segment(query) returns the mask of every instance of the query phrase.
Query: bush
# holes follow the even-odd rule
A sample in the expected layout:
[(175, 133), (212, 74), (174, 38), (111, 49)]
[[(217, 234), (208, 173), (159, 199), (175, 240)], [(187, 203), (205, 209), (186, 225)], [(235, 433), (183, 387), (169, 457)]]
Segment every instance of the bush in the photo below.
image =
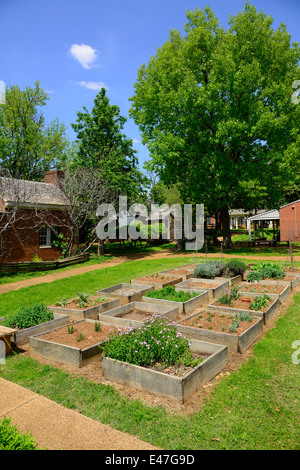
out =
[(231, 259), (233, 260), (229, 260), (225, 265), (224, 274), (224, 276), (229, 276), (231, 277), (236, 276), (242, 274), (246, 271), (247, 267), (247, 266), (243, 261), (236, 259)]
[(186, 366), (195, 366), (201, 362), (201, 359), (194, 360), (190, 349), (188, 340), (177, 331), (175, 325), (167, 320), (154, 315), (152, 318), (147, 319), (142, 327), (138, 328), (129, 328), (124, 332), (119, 331), (111, 333), (108, 341), (103, 344), (103, 356), (109, 357), (113, 359), (140, 366), (150, 366), (159, 363), (165, 366), (182, 364)]
[(212, 279), (215, 277), (221, 276), (224, 272), (225, 264), (223, 261), (215, 261), (214, 260), (203, 263), (197, 265), (194, 271), (194, 275), (195, 277)]
[(15, 315), (8, 317), (2, 322), (3, 325), (12, 328), (25, 329), (35, 325), (49, 321), (53, 319), (53, 313), (47, 310), (47, 307), (43, 304), (37, 304), (30, 307), (25, 308), (21, 308)]
[(263, 276), (261, 271), (250, 271), (247, 276), (247, 281), (250, 282), (259, 281), (263, 279)]
[(257, 265), (253, 267), (251, 267), (251, 272), (248, 274), (247, 279), (250, 282), (257, 281), (268, 278), (276, 279), (280, 279), (284, 278), (285, 274), (284, 271), (278, 264), (270, 262), (262, 262)]
[(38, 448), (34, 441), (32, 437), (29, 433), (21, 434), (18, 430), (16, 426), (11, 426), (11, 418), (4, 417), (0, 422), (0, 450), (37, 450)]
[(185, 302), (198, 295), (200, 294), (198, 293), (187, 292), (181, 291), (176, 291), (174, 286), (166, 286), (165, 288), (159, 289), (152, 291), (148, 291), (145, 296), (147, 297), (175, 301), (181, 302)]

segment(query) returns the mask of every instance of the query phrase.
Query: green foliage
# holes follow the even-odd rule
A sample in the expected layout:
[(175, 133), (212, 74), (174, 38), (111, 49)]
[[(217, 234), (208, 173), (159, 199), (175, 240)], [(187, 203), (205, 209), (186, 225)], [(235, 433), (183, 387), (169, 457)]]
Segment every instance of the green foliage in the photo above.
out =
[[(139, 69), (134, 91), (130, 113), (139, 127), (144, 142), (149, 150), (152, 171), (156, 172), (161, 182), (166, 185), (179, 184), (182, 200), (197, 203), (201, 202), (212, 215), (219, 209), (228, 223), (228, 209), (233, 207), (250, 208), (271, 207), (284, 201), (284, 191), (293, 185), (298, 177), (300, 137), (299, 125), (300, 107), (291, 102), (293, 80), (300, 79), (300, 49), (298, 43), (292, 43), (284, 23), (274, 30), (272, 17), (246, 3), (244, 10), (229, 18), (228, 27), (224, 28), (210, 7), (188, 11), (184, 32), (172, 29), (168, 40)], [(229, 228), (223, 223), (223, 235)]]
[(239, 298), (240, 297), (239, 288), (238, 286), (233, 283), (230, 290), (228, 289), (226, 289), (225, 293), (218, 298), (218, 299), (222, 304), (226, 304), (231, 305), (233, 300), (235, 300)]
[(54, 318), (52, 312), (47, 310), (47, 307), (43, 304), (37, 304), (30, 307), (25, 308), (21, 308), (15, 315), (7, 317), (3, 320), (2, 324), (8, 327), (13, 328), (23, 329), (52, 320)]
[(38, 447), (33, 438), (29, 433), (21, 434), (16, 425), (13, 426), (11, 423), (11, 418), (3, 417), (0, 422), (0, 450), (38, 450)]
[(160, 363), (165, 366), (183, 364), (186, 366), (194, 366), (201, 362), (201, 360), (194, 361), (189, 345), (188, 341), (181, 333), (177, 332), (175, 324), (171, 323), (165, 319), (160, 318), (155, 315), (147, 320), (141, 328), (130, 328), (123, 332), (113, 332), (110, 336), (109, 340), (103, 345), (103, 355), (118, 360), (132, 364), (142, 366), (150, 366), (156, 363)]
[(242, 274), (246, 271), (247, 267), (246, 263), (244, 261), (236, 259), (233, 259), (226, 262), (224, 272), (224, 276), (232, 277), (235, 276)]
[(87, 307), (90, 300), (91, 295), (87, 293), (77, 293), (77, 298), (76, 296), (75, 302), (82, 308)]
[(119, 107), (115, 105), (111, 105), (106, 95), (106, 91), (103, 87), (95, 98), (93, 107), (90, 113), (85, 106), (82, 111), (77, 113), (77, 118), (76, 123), (71, 124), (73, 129), (77, 135), (77, 150), (74, 154), (73, 161), (68, 163), (73, 167), (93, 168), (101, 174), (103, 183), (107, 188), (107, 195), (126, 195), (135, 202), (139, 201), (143, 192), (142, 185), (146, 182), (146, 178), (138, 171), (137, 166), (138, 161), (136, 156), (136, 152), (133, 148), (133, 142), (123, 133), (123, 129), (126, 122), (125, 118), (121, 116)]
[(44, 172), (57, 165), (57, 162), (68, 148), (69, 142), (66, 136), (64, 125), (61, 125), (57, 119), (51, 122), (49, 126), (46, 126), (44, 117), (41, 111), (41, 107), (45, 106), (48, 96), (42, 89), (37, 81), (33, 88), (27, 87), (23, 90), (14, 85), (6, 89), (6, 101), (5, 105), (0, 105), (0, 167), (11, 176), (21, 179), (44, 180)]
[(58, 306), (63, 307), (69, 304), (71, 301), (67, 299), (63, 298), (61, 301), (57, 301), (55, 304), (55, 306)]
[(198, 295), (200, 294), (198, 293), (180, 291), (176, 291), (174, 286), (167, 286), (163, 288), (151, 291), (148, 291), (145, 295), (146, 297), (155, 298), (174, 301), (181, 302), (185, 302), (189, 300)]
[(251, 270), (247, 277), (248, 282), (258, 281), (267, 278), (277, 279), (281, 279), (284, 278), (285, 274), (283, 269), (277, 264), (272, 262), (265, 262), (265, 261), (251, 267)]
[(258, 296), (254, 298), (250, 304), (250, 309), (253, 310), (257, 311), (261, 311), (261, 309), (267, 307), (270, 299), (272, 299), (266, 294), (262, 295), (264, 296)]
[(100, 332), (101, 330), (101, 326), (100, 322), (98, 322), (96, 321), (94, 325), (94, 328), (96, 332)]
[(74, 326), (72, 325), (68, 325), (68, 332), (69, 334), (73, 334), (74, 332)]
[(203, 263), (197, 265), (194, 271), (194, 276), (200, 278), (205, 278), (212, 279), (215, 277), (221, 276), (223, 273), (225, 267), (225, 263), (222, 261), (213, 260)]

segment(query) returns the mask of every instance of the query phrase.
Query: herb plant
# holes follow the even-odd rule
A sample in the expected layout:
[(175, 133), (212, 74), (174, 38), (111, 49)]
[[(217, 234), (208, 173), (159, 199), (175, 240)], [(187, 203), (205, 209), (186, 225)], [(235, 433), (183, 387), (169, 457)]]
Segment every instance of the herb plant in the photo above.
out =
[(201, 359), (194, 360), (190, 348), (190, 343), (181, 333), (176, 330), (176, 324), (160, 317), (155, 315), (145, 321), (144, 325), (138, 328), (129, 328), (123, 332), (118, 331), (111, 333), (108, 340), (103, 346), (103, 356), (109, 357), (117, 360), (140, 366), (151, 366), (157, 363), (167, 366), (183, 364), (185, 366), (194, 366), (200, 363)]
[(21, 308), (15, 315), (7, 317), (2, 323), (5, 326), (12, 328), (24, 329), (49, 321), (53, 319), (53, 312), (47, 310), (47, 307), (43, 304), (37, 304), (30, 307), (25, 308)]
[(147, 297), (175, 301), (181, 302), (185, 302), (189, 300), (198, 295), (200, 294), (198, 293), (192, 292), (176, 291), (174, 286), (167, 286), (164, 288), (152, 291), (148, 291), (145, 296)]

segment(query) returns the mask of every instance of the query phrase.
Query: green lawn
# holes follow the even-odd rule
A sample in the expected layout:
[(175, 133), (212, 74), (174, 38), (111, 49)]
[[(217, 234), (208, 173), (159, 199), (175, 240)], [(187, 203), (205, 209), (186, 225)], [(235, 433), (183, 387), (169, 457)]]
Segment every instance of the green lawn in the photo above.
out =
[[(72, 375), (48, 365), (43, 365), (29, 357), (25, 357), (16, 353), (7, 358), (5, 365), (0, 365), (0, 374), (3, 378), (19, 384), (68, 408), (75, 409), (82, 414), (118, 429), (136, 436), (145, 441), (167, 450), (299, 450), (299, 400), (300, 378), (298, 361), (292, 361), (292, 355), (295, 351), (292, 347), (293, 342), (300, 339), (299, 311), (300, 307), (300, 291), (294, 298), (294, 302), (284, 315), (278, 319), (275, 327), (269, 330), (262, 340), (255, 345), (253, 356), (239, 370), (224, 378), (214, 388), (210, 397), (198, 412), (190, 415), (180, 415), (169, 412), (162, 407), (145, 405), (141, 402), (123, 396), (110, 386), (89, 382), (81, 376)], [(135, 276), (141, 270), (135, 270)]]

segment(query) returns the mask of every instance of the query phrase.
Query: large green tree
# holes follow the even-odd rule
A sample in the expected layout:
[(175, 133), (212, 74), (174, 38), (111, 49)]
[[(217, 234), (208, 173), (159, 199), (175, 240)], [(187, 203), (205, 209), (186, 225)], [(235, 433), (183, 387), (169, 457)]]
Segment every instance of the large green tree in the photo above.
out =
[(275, 208), (281, 203), (286, 187), (294, 187), (296, 175), (299, 171), (300, 139), (299, 129), (300, 117), (300, 107), (291, 100), (293, 82), (300, 78), (299, 59), (299, 44), (291, 44), (291, 39), (283, 23), (274, 31), (272, 18), (246, 2), (244, 10), (229, 19), (228, 29), (223, 28), (210, 8), (188, 11), (184, 34), (171, 29), (169, 40), (139, 69), (130, 113), (140, 128), (144, 144), (148, 145), (153, 170), (158, 173), (161, 181), (167, 185), (179, 183), (183, 200), (196, 203), (203, 203), (210, 214), (220, 211), (225, 246), (230, 246), (229, 208)]
[(99, 173), (101, 173), (103, 183), (107, 188), (107, 198), (112, 193), (114, 200), (116, 195), (127, 196), (130, 201), (139, 202), (144, 194), (143, 184), (146, 182), (146, 177), (138, 170), (138, 160), (133, 145), (132, 139), (128, 138), (123, 132), (124, 126), (126, 122), (126, 118), (120, 115), (120, 110), (118, 106), (110, 104), (109, 99), (106, 94), (106, 90), (102, 88), (95, 98), (93, 107), (90, 113), (85, 106), (82, 111), (78, 112), (76, 122), (72, 126), (77, 135), (77, 150), (73, 156), (71, 166), (86, 168), (92, 168)]
[(56, 119), (47, 126), (42, 110), (49, 98), (47, 94), (40, 86), (38, 80), (33, 87), (27, 87), (22, 91), (18, 85), (12, 85), (5, 90), (5, 100), (0, 106), (0, 166), (2, 170), (11, 176), (19, 179), (42, 180), (44, 176), (44, 172), (55, 166), (60, 159), (62, 155), (68, 148), (69, 142), (66, 136), (64, 125)]

